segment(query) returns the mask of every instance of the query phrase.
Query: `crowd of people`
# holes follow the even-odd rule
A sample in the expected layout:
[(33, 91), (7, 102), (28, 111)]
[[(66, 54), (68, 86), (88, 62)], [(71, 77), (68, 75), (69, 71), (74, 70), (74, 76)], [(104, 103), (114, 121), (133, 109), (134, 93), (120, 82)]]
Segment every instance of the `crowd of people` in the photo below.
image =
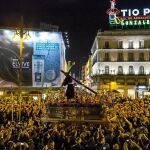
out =
[[(54, 92), (48, 92), (45, 101), (40, 95), (37, 100), (31, 99), (18, 101), (10, 97), (1, 97), (0, 100), (0, 150), (86, 150), (149, 150), (150, 148), (150, 99), (132, 99), (112, 92), (102, 93), (96, 96), (80, 91), (83, 94), (77, 94), (75, 99), (68, 101), (63, 95), (62, 91)], [(65, 122), (54, 121), (50, 122), (43, 122), (42, 118), (46, 116), (46, 112), (48, 103), (53, 103), (51, 104), (60, 103), (71, 103), (94, 104), (101, 104), (104, 111), (104, 117), (107, 122), (101, 124), (97, 122), (69, 122), (69, 120)]]

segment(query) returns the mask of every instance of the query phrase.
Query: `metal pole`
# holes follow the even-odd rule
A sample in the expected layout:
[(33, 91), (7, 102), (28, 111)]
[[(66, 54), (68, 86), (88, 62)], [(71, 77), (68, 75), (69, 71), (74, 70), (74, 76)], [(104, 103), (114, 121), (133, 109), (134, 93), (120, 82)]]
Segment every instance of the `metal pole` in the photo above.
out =
[(22, 32), (23, 32), (21, 28), (20, 33), (20, 69), (19, 67), (20, 71), (19, 69), (20, 73), (20, 77), (19, 81), (20, 87), (22, 84), (22, 55), (23, 41), (23, 37)]
[(19, 123), (21, 120), (21, 95), (20, 93), (19, 104)]
[(12, 108), (12, 122), (14, 119), (14, 109), (13, 111), (14, 107), (13, 95), (11, 91), (11, 96)]
[(19, 88), (20, 92), (19, 103), (20, 107), (19, 105), (19, 123), (21, 120), (21, 98), (22, 100), (21, 96), (21, 92), (22, 80), (22, 59), (23, 45), (23, 33), (24, 35), (23, 30), (23, 17), (21, 17), (21, 23), (19, 35), (20, 37), (20, 61), (19, 76)]
[(22, 79), (22, 54), (23, 40), (23, 36), (22, 32), (23, 32), (21, 28), (20, 33), (20, 62), (19, 75), (19, 86), (20, 90), (19, 88), (20, 92), (19, 103), (20, 103), (19, 114), (19, 123), (21, 119), (21, 93)]
[(39, 105), (39, 109), (41, 109), (41, 97), (39, 93), (39, 90), (38, 92), (38, 99)]

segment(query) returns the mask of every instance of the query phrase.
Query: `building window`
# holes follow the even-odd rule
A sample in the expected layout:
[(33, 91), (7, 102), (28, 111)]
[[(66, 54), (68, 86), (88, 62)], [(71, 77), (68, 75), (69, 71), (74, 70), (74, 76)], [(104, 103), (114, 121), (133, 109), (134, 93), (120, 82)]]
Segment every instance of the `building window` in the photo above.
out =
[(139, 48), (144, 48), (144, 40), (140, 40), (139, 43)]
[(144, 74), (144, 66), (140, 66), (139, 69), (139, 74)]
[(129, 74), (134, 74), (134, 71), (133, 66), (129, 66)]
[(131, 49), (133, 49), (133, 41), (129, 41), (129, 46), (127, 46)]
[(104, 61), (110, 61), (109, 55), (108, 51), (106, 54), (105, 52), (105, 56)]
[(108, 49), (109, 47), (109, 41), (105, 41), (105, 43), (104, 48)]
[(134, 61), (134, 54), (130, 52), (129, 54), (128, 52), (128, 61)]
[(96, 55), (93, 59), (93, 65), (97, 62), (97, 58)]
[(139, 61), (144, 61), (144, 53), (142, 52), (143, 53), (139, 53)]
[(105, 74), (109, 74), (109, 66), (105, 66)]
[(118, 66), (118, 74), (123, 74), (123, 67), (122, 66)]
[(118, 41), (118, 48), (121, 49), (123, 48), (123, 41)]
[(100, 62), (101, 60), (100, 50), (99, 52), (98, 50), (97, 57), (97, 61)]
[(119, 53), (118, 54), (118, 61), (123, 61), (123, 53), (121, 52)]

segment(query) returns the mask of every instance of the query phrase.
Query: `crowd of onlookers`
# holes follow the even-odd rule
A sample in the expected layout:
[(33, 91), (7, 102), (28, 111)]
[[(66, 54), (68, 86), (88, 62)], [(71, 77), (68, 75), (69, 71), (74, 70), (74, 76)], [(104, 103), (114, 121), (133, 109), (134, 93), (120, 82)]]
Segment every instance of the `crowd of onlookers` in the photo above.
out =
[[(63, 91), (48, 92), (45, 101), (40, 95), (37, 100), (30, 99), (28, 100), (20, 100), (14, 99), (10, 97), (1, 97), (0, 100), (0, 150), (86, 150), (150, 150), (150, 99), (132, 99), (123, 96), (117, 93), (110, 92), (98, 94), (97, 96), (80, 91), (81, 93), (76, 94), (76, 98), (68, 101), (63, 95)], [(88, 122), (59, 122), (43, 122), (41, 118), (46, 116), (46, 108), (48, 103), (56, 104), (61, 103), (68, 103), (97, 104), (101, 104), (104, 110), (104, 117), (107, 122), (102, 124), (98, 123)]]

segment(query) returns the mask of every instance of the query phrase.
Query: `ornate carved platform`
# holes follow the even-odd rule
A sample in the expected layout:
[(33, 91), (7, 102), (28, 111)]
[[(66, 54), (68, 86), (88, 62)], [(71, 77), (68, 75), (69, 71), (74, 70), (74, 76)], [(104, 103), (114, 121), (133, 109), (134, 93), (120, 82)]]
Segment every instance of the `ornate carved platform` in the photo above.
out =
[(81, 104), (77, 103), (65, 104), (60, 103), (62, 104), (48, 104), (47, 111), (47, 119), (54, 120), (73, 120), (71, 121), (78, 120), (78, 121), (81, 120), (98, 120), (102, 119), (104, 114), (104, 110), (102, 109), (102, 105), (100, 104)]

